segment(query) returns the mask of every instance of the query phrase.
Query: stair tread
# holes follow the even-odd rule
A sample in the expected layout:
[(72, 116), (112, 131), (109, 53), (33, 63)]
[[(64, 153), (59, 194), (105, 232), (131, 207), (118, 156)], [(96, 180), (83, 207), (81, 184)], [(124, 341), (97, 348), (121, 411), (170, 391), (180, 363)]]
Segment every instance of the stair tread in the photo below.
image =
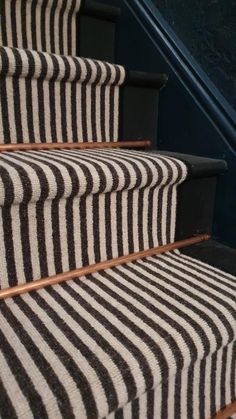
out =
[(227, 164), (225, 160), (221, 159), (216, 159), (199, 156), (180, 153), (169, 151), (158, 150), (158, 154), (169, 156), (182, 160), (188, 167), (188, 177), (194, 178), (210, 176), (218, 175), (227, 171)]
[[(177, 377), (183, 369), (192, 371), (192, 365), (199, 365), (200, 360), (221, 353), (223, 347), (228, 349), (229, 362), (232, 362), (232, 343), (236, 336), (235, 317), (236, 279), (206, 265), (199, 266), (198, 261), (174, 253), (142, 260), (96, 274), (4, 301), (0, 301), (1, 335), (0, 343), (2, 383), (5, 390), (0, 393), (1, 405), (9, 406), (9, 398), (14, 407), (25, 417), (30, 414), (44, 416), (46, 412), (53, 412), (54, 417), (61, 416), (66, 417), (75, 415), (81, 419), (89, 417), (105, 417), (152, 388), (158, 388), (164, 399), (163, 403), (168, 403), (168, 391), (164, 391), (171, 377)], [(13, 376), (18, 384), (18, 391), (13, 383)], [(211, 385), (211, 380), (206, 380), (207, 386)], [(218, 366), (213, 372), (218, 374)], [(202, 369), (204, 375), (208, 370)]]
[(164, 186), (170, 184), (180, 183), (186, 176), (185, 165), (175, 159), (144, 152), (125, 150), (100, 150), (65, 150), (17, 152), (5, 152), (1, 154), (0, 163), (1, 186), (0, 191), (0, 205), (26, 203), (77, 196), (143, 188), (147, 187)]

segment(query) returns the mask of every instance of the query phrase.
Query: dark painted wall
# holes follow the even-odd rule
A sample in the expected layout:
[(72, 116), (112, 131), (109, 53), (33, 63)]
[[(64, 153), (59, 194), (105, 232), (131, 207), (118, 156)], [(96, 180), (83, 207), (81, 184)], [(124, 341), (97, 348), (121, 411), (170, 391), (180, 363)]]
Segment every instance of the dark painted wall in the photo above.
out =
[(172, 28), (204, 70), (226, 98), (234, 109), (236, 109), (236, 0), (152, 0)]
[[(117, 57), (119, 63), (127, 65), (131, 69), (154, 72), (165, 72), (169, 74), (169, 81), (167, 87), (161, 92), (160, 99), (159, 124), (158, 137), (156, 141), (156, 148), (216, 158), (223, 158), (228, 162), (229, 172), (221, 176), (218, 184), (214, 225), (214, 236), (220, 241), (230, 245), (236, 247), (236, 153), (231, 147), (225, 134), (210, 116), (191, 89), (181, 73), (180, 69), (176, 67), (171, 58), (163, 49), (161, 37), (152, 27), (153, 22), (147, 23), (147, 19), (143, 18), (142, 13), (138, 13), (134, 6), (140, 0), (110, 0), (109, 3), (122, 7), (122, 15), (119, 26)], [(151, 3), (148, 0), (142, 3)]]

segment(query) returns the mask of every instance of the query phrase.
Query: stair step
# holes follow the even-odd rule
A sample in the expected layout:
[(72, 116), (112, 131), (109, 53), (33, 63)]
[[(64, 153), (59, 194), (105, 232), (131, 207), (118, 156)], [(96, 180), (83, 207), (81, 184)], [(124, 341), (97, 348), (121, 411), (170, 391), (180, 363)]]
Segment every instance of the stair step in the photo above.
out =
[[(164, 417), (173, 417), (173, 412), (179, 417), (187, 418), (193, 405), (195, 417), (212, 417), (212, 400), (217, 411), (222, 405), (222, 396), (225, 404), (232, 402), (228, 384), (235, 382), (235, 370), (230, 367), (235, 362), (235, 314), (236, 285), (235, 278), (199, 264), (196, 260), (173, 254), (168, 254), (135, 262), (85, 277), (19, 297), (0, 302), (0, 366), (1, 376), (0, 417), (40, 417), (113, 418), (117, 416), (131, 417), (127, 413), (132, 411), (149, 412), (151, 418)], [(199, 388), (204, 388), (205, 403), (198, 403)], [(143, 419), (146, 415), (141, 414), (134, 415)], [(175, 385), (181, 379), (182, 385)]]
[(49, 142), (117, 141), (119, 125), (119, 97), (120, 87), (125, 79), (125, 69), (120, 66), (88, 59), (61, 56), (14, 48), (0, 47), (0, 72), (1, 86), (0, 109), (0, 142), (10, 143)]
[(29, 281), (46, 277), (103, 261), (169, 243), (174, 241), (175, 225), (175, 210), (176, 188), (186, 177), (186, 166), (178, 160), (135, 151), (113, 150), (68, 150), (58, 151), (5, 152), (1, 154), (0, 165), (1, 186), (0, 193), (0, 287), (5, 288)]

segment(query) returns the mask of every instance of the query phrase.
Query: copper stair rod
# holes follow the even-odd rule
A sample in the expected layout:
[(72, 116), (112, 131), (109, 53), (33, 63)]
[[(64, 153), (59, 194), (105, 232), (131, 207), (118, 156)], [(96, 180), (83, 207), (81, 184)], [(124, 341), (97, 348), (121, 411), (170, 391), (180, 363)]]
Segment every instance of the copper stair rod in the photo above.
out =
[(134, 253), (124, 256), (102, 262), (80, 268), (53, 276), (42, 279), (31, 281), (31, 282), (4, 289), (0, 291), (0, 300), (3, 299), (8, 298), (40, 289), (48, 286), (57, 284), (79, 277), (84, 276), (95, 273), (110, 268), (118, 266), (138, 260), (144, 258), (160, 254), (185, 247), (208, 240), (210, 236), (206, 234), (202, 234), (185, 240), (179, 241), (162, 246), (153, 248), (139, 252)]
[(13, 151), (19, 151), (40, 150), (45, 150), (68, 149), (96, 149), (119, 148), (143, 148), (150, 147), (152, 141), (148, 140), (134, 140), (135, 141), (100, 142), (66, 143), (38, 143), (16, 144), (4, 144), (0, 145), (0, 152)]
[(216, 415), (214, 415), (212, 419), (227, 419), (232, 416), (232, 415), (236, 413), (236, 401), (234, 401), (234, 402), (228, 405), (223, 409), (219, 411)]

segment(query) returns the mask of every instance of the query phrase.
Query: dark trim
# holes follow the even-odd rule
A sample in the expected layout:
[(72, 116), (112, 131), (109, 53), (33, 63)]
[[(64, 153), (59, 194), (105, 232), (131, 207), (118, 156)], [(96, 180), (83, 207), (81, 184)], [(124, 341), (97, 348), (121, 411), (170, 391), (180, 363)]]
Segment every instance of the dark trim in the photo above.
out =
[(182, 82), (191, 93), (193, 97), (198, 103), (208, 117), (235, 151), (236, 151), (236, 113), (231, 107), (222, 95), (202, 70), (170, 27), (150, 0), (124, 0), (125, 4), (133, 13), (150, 37), (158, 50), (169, 63)]
[(82, 4), (80, 9), (80, 13), (83, 15), (99, 18), (104, 20), (113, 21), (115, 21), (114, 22), (118, 20), (121, 14), (121, 12), (120, 8), (112, 6), (105, 4), (95, 2), (97, 1), (87, 0), (82, 0)]
[(132, 71), (128, 71), (127, 70), (126, 75), (125, 85), (133, 86), (138, 87), (152, 88), (156, 89), (160, 89), (166, 85), (168, 80), (168, 76), (165, 74), (158, 74), (143, 72)]
[(154, 151), (159, 154), (164, 155), (178, 159), (184, 162), (188, 168), (188, 172), (187, 179), (194, 178), (194, 179), (199, 178), (203, 178), (215, 176), (225, 173), (227, 170), (227, 165), (226, 161), (219, 159), (215, 159), (198, 156), (191, 155), (173, 152), (165, 151)]

